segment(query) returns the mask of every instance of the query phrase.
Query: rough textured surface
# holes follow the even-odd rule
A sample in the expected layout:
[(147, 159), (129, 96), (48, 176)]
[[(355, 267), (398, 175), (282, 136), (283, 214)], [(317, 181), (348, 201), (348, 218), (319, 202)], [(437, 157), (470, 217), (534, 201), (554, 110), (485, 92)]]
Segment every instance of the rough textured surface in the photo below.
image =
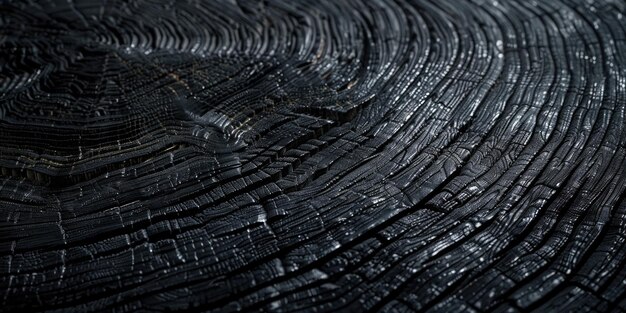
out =
[(0, 303), (4, 311), (31, 309), (65, 312), (108, 311), (126, 312), (189, 309), (196, 311), (480, 311), (626, 311), (626, 64), (625, 1), (433, 1), (130, 1), (67, 1), (2, 1), (0, 12)]

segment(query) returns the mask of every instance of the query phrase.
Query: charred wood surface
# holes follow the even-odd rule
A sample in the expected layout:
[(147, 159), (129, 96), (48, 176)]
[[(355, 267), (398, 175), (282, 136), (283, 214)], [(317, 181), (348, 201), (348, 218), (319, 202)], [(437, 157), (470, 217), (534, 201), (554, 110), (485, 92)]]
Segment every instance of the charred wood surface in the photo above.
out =
[(122, 312), (178, 310), (205, 311), (347, 312), (480, 311), (626, 311), (626, 5), (623, 0), (564, 1), (419, 1), (68, 1), (1, 1), (0, 10), (0, 302), (3, 311)]

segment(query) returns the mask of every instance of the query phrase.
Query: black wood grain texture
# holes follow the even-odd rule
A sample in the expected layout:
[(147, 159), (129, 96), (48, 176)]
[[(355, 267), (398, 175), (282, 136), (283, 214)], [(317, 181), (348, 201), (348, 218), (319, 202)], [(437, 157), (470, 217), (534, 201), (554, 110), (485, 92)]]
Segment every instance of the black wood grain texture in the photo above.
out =
[(211, 311), (413, 312), (622, 311), (626, 308), (626, 7), (624, 0), (485, 1), (481, 0), (271, 1), (43, 1), (0, 1), (0, 302), (2, 311), (114, 312)]

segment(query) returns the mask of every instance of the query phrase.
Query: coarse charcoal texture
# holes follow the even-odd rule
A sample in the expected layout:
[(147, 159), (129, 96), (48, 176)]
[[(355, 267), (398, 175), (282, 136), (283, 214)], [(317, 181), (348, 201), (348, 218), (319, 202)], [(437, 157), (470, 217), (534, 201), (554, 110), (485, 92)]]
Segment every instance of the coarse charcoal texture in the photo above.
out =
[(312, 312), (513, 312), (626, 311), (626, 2), (622, 0), (492, 0), (448, 0), (120, 1), (8, 1), (0, 1), (0, 311), (100, 312), (231, 311)]

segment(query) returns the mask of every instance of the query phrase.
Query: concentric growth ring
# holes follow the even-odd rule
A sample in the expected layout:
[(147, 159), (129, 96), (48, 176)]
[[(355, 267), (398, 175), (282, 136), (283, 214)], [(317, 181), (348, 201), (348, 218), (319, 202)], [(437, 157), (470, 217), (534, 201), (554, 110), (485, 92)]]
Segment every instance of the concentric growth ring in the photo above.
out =
[(235, 1), (3, 1), (0, 7), (0, 298), (3, 310), (90, 311), (137, 312), (187, 309), (197, 311), (391, 311), (626, 311), (626, 4), (623, 0), (581, 1), (386, 0), (366, 1)]

